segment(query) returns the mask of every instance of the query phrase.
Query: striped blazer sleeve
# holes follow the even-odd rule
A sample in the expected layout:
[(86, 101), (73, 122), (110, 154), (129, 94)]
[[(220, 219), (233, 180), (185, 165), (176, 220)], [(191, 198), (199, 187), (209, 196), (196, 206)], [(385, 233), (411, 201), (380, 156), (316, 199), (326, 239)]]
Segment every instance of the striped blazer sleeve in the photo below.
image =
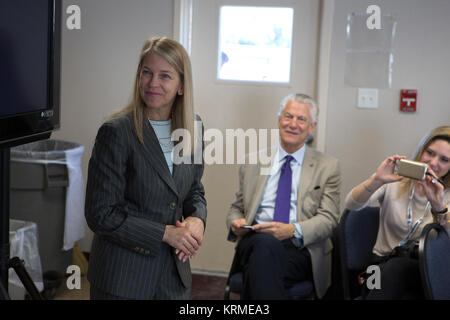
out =
[(117, 125), (113, 122), (107, 122), (99, 129), (89, 164), (86, 197), (85, 214), (88, 225), (97, 235), (105, 237), (109, 240), (129, 249), (142, 248), (148, 250), (152, 256), (159, 252), (166, 225), (147, 219), (137, 205), (124, 198), (125, 193), (127, 174), (127, 159), (130, 153), (130, 141), (134, 139), (132, 130), (128, 130), (126, 126)]

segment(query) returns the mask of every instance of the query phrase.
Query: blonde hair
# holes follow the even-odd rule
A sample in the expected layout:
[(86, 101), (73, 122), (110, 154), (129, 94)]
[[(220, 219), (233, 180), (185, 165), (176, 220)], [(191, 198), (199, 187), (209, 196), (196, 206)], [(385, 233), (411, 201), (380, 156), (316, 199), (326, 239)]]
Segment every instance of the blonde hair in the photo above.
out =
[(183, 87), (183, 95), (177, 95), (171, 110), (172, 114), (171, 131), (178, 129), (186, 129), (190, 134), (192, 140), (194, 137), (194, 117), (192, 69), (189, 57), (183, 46), (176, 41), (166, 37), (152, 37), (146, 41), (141, 51), (137, 70), (131, 100), (127, 106), (110, 117), (113, 117), (124, 114), (132, 113), (136, 133), (140, 142), (144, 145), (143, 134), (143, 124), (146, 106), (140, 95), (140, 76), (143, 66), (143, 61), (148, 55), (153, 53), (157, 54), (166, 60), (179, 74)]
[[(420, 161), (423, 153), (434, 141), (438, 140), (442, 140), (446, 141), (450, 144), (450, 126), (440, 126), (430, 131), (428, 134), (423, 137), (417, 147), (412, 160)], [(408, 193), (414, 180), (404, 178), (402, 181), (399, 189), (398, 196), (400, 197), (406, 193)], [(447, 189), (450, 184), (450, 170), (441, 178), (444, 182)]]

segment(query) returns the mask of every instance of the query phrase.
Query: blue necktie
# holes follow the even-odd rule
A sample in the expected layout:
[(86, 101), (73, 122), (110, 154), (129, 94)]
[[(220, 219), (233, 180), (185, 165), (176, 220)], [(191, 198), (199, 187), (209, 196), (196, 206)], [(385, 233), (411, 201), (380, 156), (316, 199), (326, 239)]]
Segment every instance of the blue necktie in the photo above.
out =
[(274, 221), (285, 223), (289, 223), (290, 203), (291, 190), (292, 182), (292, 171), (290, 165), (291, 160), (293, 160), (292, 156), (289, 155), (284, 158), (286, 159), (281, 169), (281, 172), (279, 180), (274, 212)]

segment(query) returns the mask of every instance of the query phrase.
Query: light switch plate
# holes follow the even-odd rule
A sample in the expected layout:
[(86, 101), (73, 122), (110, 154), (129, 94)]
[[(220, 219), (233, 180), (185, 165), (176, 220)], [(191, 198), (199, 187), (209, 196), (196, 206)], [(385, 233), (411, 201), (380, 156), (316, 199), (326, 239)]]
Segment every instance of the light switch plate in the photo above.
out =
[(358, 108), (370, 108), (370, 109), (374, 108), (378, 108), (378, 89), (363, 88), (359, 88), (358, 91), (358, 105), (357, 103)]

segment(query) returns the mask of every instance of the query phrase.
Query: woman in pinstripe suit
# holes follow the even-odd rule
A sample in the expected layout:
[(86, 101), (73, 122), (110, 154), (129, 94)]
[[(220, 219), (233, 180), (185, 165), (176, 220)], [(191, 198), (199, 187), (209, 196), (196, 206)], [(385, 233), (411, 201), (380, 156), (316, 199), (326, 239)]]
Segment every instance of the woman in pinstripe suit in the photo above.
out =
[[(189, 262), (201, 245), (206, 221), (206, 204), (202, 182), (203, 164), (174, 163), (171, 155), (177, 142), (171, 141), (171, 133), (177, 129), (184, 129), (188, 138), (194, 139), (194, 119), (192, 91), (192, 74), (189, 58), (183, 47), (176, 41), (164, 37), (148, 39), (142, 49), (136, 75), (132, 100), (129, 105), (117, 113), (99, 128), (89, 165), (85, 213), (88, 224), (95, 234), (92, 246), (88, 271), (88, 279), (91, 285), (91, 299), (190, 299), (191, 276)], [(184, 148), (184, 159), (193, 159), (193, 150)]]

